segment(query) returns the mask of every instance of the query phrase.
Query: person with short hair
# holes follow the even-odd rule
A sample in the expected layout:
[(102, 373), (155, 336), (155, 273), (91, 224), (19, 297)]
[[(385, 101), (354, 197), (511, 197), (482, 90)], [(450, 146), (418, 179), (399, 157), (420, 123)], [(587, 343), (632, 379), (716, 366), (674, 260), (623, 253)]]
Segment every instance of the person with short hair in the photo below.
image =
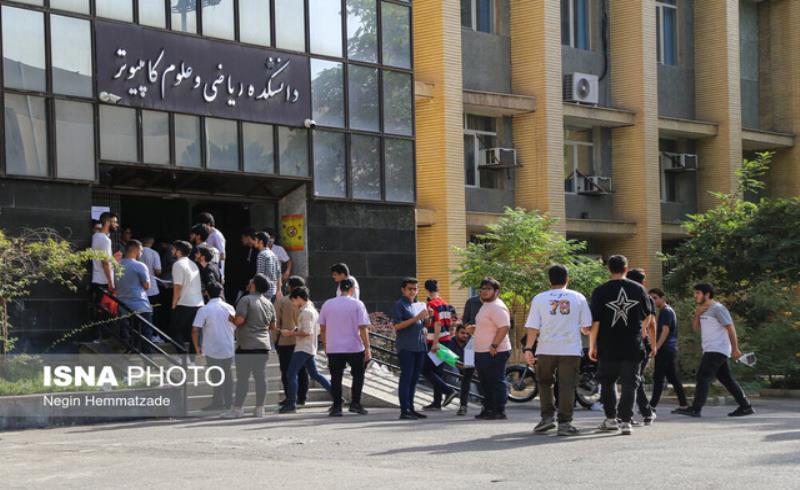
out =
[[(645, 354), (640, 364), (639, 374), (641, 381), (638, 386), (636, 394), (636, 404), (640, 413), (643, 417), (643, 424), (646, 426), (652, 425), (656, 418), (656, 413), (649, 402), (644, 385), (644, 378), (646, 366), (652, 356), (653, 350), (658, 348), (654, 340), (651, 345), (651, 339), (656, 339), (656, 308), (655, 304), (648, 294), (648, 300), (652, 313), (644, 322), (642, 326), (642, 335)], [(626, 277), (646, 288), (646, 274), (643, 268), (632, 268), (627, 272)], [(637, 426), (638, 422), (631, 420), (632, 425)]]
[[(425, 283), (425, 288), (428, 292), (429, 296), (426, 306), (430, 313), (426, 321), (427, 330), (426, 334), (427, 344), (431, 353), (435, 354), (438, 350), (440, 341), (445, 344), (450, 342), (450, 329), (454, 319), (449, 306), (439, 293), (438, 281), (429, 278)], [(429, 356), (425, 356), (422, 371), (422, 375), (431, 385), (433, 389), (432, 403), (422, 408), (427, 411), (438, 411), (450, 404), (457, 395), (456, 391), (447, 384), (444, 379), (444, 363), (436, 365)]]
[[(277, 338), (274, 342), (278, 355), (281, 374), (281, 379), (285, 397), (279, 404), (282, 406), (289, 402), (288, 393), (289, 388), (288, 371), (293, 358), (297, 336), (283, 336), (282, 331), (293, 331), (297, 328), (300, 310), (290, 298), (286, 295), (274, 302), (277, 320)], [(298, 378), (298, 387), (295, 391), (297, 405), (305, 405), (309, 386), (309, 375), (306, 369), (301, 365), (297, 374)], [(289, 276), (287, 284), (290, 293), (295, 289), (305, 286), (305, 280), (298, 276)]]
[(272, 243), (270, 247), (272, 251), (280, 261), (282, 273), (282, 278), (283, 284), (287, 282), (292, 273), (293, 263), (291, 258), (284, 247), (277, 243), (277, 235), (272, 228), (265, 228), (264, 231), (266, 231), (273, 239)]
[(401, 284), (401, 297), (394, 305), (392, 309), (392, 323), (396, 333), (395, 345), (398, 357), (400, 369), (400, 374), (398, 382), (398, 395), (401, 411), (400, 420), (413, 420), (428, 417), (416, 411), (414, 404), (417, 383), (422, 370), (428, 348), (426, 341), (426, 332), (424, 321), (429, 317), (429, 311), (425, 304), (417, 301), (418, 289), (418, 282), (416, 278), (406, 277)]
[[(148, 339), (152, 339), (152, 330), (150, 325), (153, 319), (151, 305), (147, 295), (151, 280), (146, 266), (140, 260), (143, 248), (142, 243), (137, 240), (131, 239), (127, 241), (124, 258), (119, 262), (122, 272), (117, 281), (117, 299), (122, 303), (120, 311), (121, 314), (132, 313), (138, 314), (145, 322), (141, 322), (133, 316), (122, 321), (120, 332), (122, 339), (126, 342), (130, 337), (131, 330), (138, 325), (142, 336)], [(145, 343), (139, 346), (148, 352), (147, 344)]]
[[(536, 295), (532, 300), (528, 317), (525, 326), (528, 332), (524, 352), (528, 364), (537, 366), (535, 371), (539, 390), (541, 419), (534, 429), (534, 433), (544, 433), (556, 427), (556, 409), (554, 401), (554, 386), (558, 375), (558, 406), (557, 419), (558, 435), (565, 436), (579, 435), (580, 431), (572, 425), (575, 394), (578, 385), (580, 365), (583, 352), (581, 334), (587, 335), (592, 324), (592, 317), (588, 302), (582, 294), (568, 288), (569, 274), (567, 267), (557, 263), (547, 270), (551, 289)], [(538, 339), (535, 357), (533, 348)]]
[(161, 291), (158, 286), (158, 282), (156, 278), (160, 276), (162, 272), (162, 265), (160, 255), (152, 248), (154, 243), (154, 238), (149, 236), (142, 238), (143, 251), (140, 260), (147, 268), (150, 278), (150, 286), (147, 291), (147, 296), (153, 310), (154, 324), (158, 323), (160, 296)]
[(343, 279), (339, 285), (342, 294), (326, 301), (320, 311), (319, 321), (326, 352), (328, 356), (328, 366), (331, 376), (333, 404), (329, 412), (329, 416), (342, 416), (342, 379), (345, 367), (349, 364), (352, 381), (349, 411), (365, 416), (368, 412), (361, 404), (361, 399), (366, 367), (371, 359), (371, 351), (368, 331), (371, 323), (366, 308), (362, 302), (354, 298), (354, 283), (349, 279)]
[[(192, 339), (195, 350), (198, 354), (198, 362), (205, 357), (207, 368), (219, 367), (209, 372), (211, 384), (220, 384), (213, 387), (212, 402), (201, 410), (206, 411), (229, 409), (233, 402), (233, 381), (231, 368), (235, 352), (234, 332), (236, 327), (230, 320), (235, 314), (235, 309), (222, 298), (223, 288), (219, 282), (212, 282), (206, 285), (206, 291), (210, 299), (208, 303), (199, 309), (193, 322)], [(202, 332), (202, 346), (198, 343)], [(219, 374), (220, 369), (222, 373), (221, 380)]]
[(500, 297), (501, 285), (496, 279), (487, 277), (480, 282), (480, 295), (482, 302), (482, 306), (476, 317), (476, 323), (474, 331), (475, 366), (480, 382), (480, 387), (483, 398), (483, 409), (475, 418), (481, 420), (507, 420), (505, 409), (508, 395), (505, 377), (506, 365), (510, 357), (512, 348), (508, 334), (511, 324), (510, 311)]
[(100, 215), (101, 230), (92, 236), (91, 249), (102, 253), (106, 259), (92, 259), (92, 276), (91, 280), (92, 284), (105, 287), (111, 292), (115, 291), (114, 263), (114, 253), (110, 234), (118, 229), (119, 223), (117, 215), (107, 210)]
[(198, 222), (207, 226), (209, 233), (206, 243), (212, 248), (217, 250), (219, 255), (219, 263), (218, 263), (220, 275), (224, 280), (225, 273), (226, 245), (226, 239), (220, 230), (216, 227), (215, 220), (212, 214), (208, 212), (203, 212), (198, 215)]
[(448, 346), (461, 360), (456, 364), (461, 375), (459, 395), (460, 401), (459, 409), (455, 415), (462, 416), (467, 415), (471, 387), (475, 370), (474, 366), (465, 366), (464, 364), (466, 347), (471, 338), (464, 324), (457, 324), (455, 336), (452, 336)]
[(296, 327), (290, 330), (286, 329), (281, 332), (281, 337), (294, 337), (296, 340), (287, 373), (288, 388), (287, 393), (287, 403), (279, 409), (279, 413), (296, 413), (298, 398), (298, 376), (302, 368), (307, 370), (309, 376), (316, 381), (330, 394), (331, 390), (331, 385), (329, 380), (319, 373), (316, 364), (315, 358), (317, 351), (319, 332), (319, 316), (310, 299), (308, 289), (304, 286), (296, 286), (289, 294), (289, 299), (298, 311)]
[(672, 385), (678, 399), (680, 408), (688, 408), (687, 398), (677, 370), (678, 334), (677, 318), (675, 312), (667, 302), (667, 298), (664, 291), (658, 288), (651, 288), (649, 293), (659, 311), (658, 315), (656, 344), (657, 354), (655, 358), (655, 363), (653, 377), (653, 389), (650, 401), (650, 407), (656, 408), (660, 400), (664, 385), (665, 379)]
[(210, 234), (210, 229), (206, 224), (197, 223), (190, 228), (189, 235), (189, 240), (193, 247), (190, 255), (193, 259), (196, 257), (197, 247), (204, 246), (211, 250), (213, 255), (211, 262), (219, 265), (219, 260), (220, 254), (218, 250), (207, 243), (208, 238)]
[(171, 324), (171, 329), (175, 341), (182, 345), (191, 339), (192, 324), (197, 312), (204, 304), (200, 273), (196, 264), (188, 259), (193, 247), (187, 242), (178, 240), (173, 243), (173, 254), (176, 259), (172, 267), (173, 289)]
[(277, 298), (283, 296), (281, 291), (282, 287), (280, 264), (276, 256), (269, 248), (271, 238), (267, 233), (262, 231), (255, 234), (255, 248), (258, 252), (256, 270), (258, 274), (263, 274), (269, 281), (270, 287), (266, 294), (268, 299), (274, 303)]
[(221, 274), (217, 264), (213, 263), (213, 252), (207, 245), (201, 245), (195, 248), (195, 261), (199, 270), (201, 278), (201, 287), (206, 297), (208, 297), (207, 290), (207, 286), (212, 283), (217, 283), (222, 284), (223, 282)]
[(331, 266), (330, 270), (332, 279), (337, 285), (336, 296), (342, 295), (342, 290), (338, 287), (344, 279), (349, 279), (353, 285), (352, 295), (355, 300), (360, 300), (360, 287), (358, 281), (350, 273), (349, 267), (344, 263), (338, 263)]
[[(245, 253), (246, 277), (251, 279), (257, 272), (257, 263), (258, 251), (255, 247), (255, 236), (256, 232), (254, 228), (250, 227), (242, 229), (240, 236), (240, 241), (242, 246), (246, 248)], [(250, 279), (247, 280), (240, 291), (240, 296), (248, 294), (247, 290), (249, 286)]]
[(747, 416), (755, 413), (742, 388), (733, 377), (729, 365), (729, 357), (737, 360), (742, 356), (734, 323), (729, 311), (725, 306), (714, 299), (715, 291), (712, 285), (707, 283), (701, 283), (694, 286), (694, 298), (696, 306), (692, 327), (695, 332), (700, 331), (702, 342), (703, 354), (697, 372), (695, 393), (692, 405), (688, 408), (677, 408), (671, 413), (696, 417), (700, 417), (707, 398), (711, 383), (715, 377), (725, 387), (738, 403), (738, 408), (727, 415), (731, 417)]

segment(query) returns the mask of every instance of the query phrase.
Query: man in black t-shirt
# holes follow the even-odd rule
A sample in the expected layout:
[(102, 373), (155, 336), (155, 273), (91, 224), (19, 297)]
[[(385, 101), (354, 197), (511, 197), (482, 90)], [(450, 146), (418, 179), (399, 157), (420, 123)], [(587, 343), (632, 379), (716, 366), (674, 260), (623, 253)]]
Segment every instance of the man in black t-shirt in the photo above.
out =
[[(642, 339), (642, 322), (654, 313), (646, 290), (639, 284), (624, 277), (628, 270), (626, 256), (616, 255), (609, 258), (608, 265), (611, 279), (593, 291), (591, 303), (593, 322), (590, 337), (590, 346), (589, 357), (595, 361), (599, 360), (598, 375), (601, 385), (601, 398), (604, 408), (606, 419), (601, 426), (602, 430), (620, 430), (627, 435), (632, 433), (631, 422), (637, 387), (640, 382), (639, 367), (645, 355)], [(616, 398), (616, 382), (618, 378), (621, 382), (621, 395), (618, 406)], [(617, 423), (618, 416), (622, 423)]]
[[(643, 342), (646, 354), (640, 364), (640, 382), (637, 388), (636, 397), (636, 404), (640, 413), (643, 417), (643, 424), (647, 426), (651, 425), (656, 417), (655, 411), (648, 400), (643, 382), (645, 369), (650, 359), (655, 354), (652, 354), (653, 345), (656, 343), (650, 339), (656, 339), (656, 320), (655, 315), (656, 309), (654, 300), (648, 295), (648, 300), (652, 314), (646, 319), (643, 325)], [(646, 286), (646, 274), (644, 270), (640, 268), (632, 268), (627, 273), (625, 277), (643, 286)], [(633, 426), (638, 422), (632, 421)]]

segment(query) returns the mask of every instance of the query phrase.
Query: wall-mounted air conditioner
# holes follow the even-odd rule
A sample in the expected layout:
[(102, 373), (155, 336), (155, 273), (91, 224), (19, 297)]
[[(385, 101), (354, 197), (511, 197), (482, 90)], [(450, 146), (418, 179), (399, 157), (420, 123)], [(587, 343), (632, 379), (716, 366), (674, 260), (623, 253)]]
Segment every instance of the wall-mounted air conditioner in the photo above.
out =
[(563, 87), (563, 97), (565, 101), (586, 104), (597, 105), (599, 102), (599, 77), (595, 75), (575, 72), (564, 76)]
[(593, 176), (580, 176), (577, 181), (577, 186), (576, 191), (578, 194), (591, 195), (602, 195), (614, 193), (614, 187), (611, 177)]
[(508, 148), (498, 148), (489, 148), (484, 150), (484, 158), (482, 166), (487, 167), (509, 168), (518, 166), (516, 150)]
[(662, 162), (662, 168), (666, 171), (682, 172), (683, 171), (693, 171), (698, 169), (698, 158), (696, 154), (662, 152), (661, 156)]

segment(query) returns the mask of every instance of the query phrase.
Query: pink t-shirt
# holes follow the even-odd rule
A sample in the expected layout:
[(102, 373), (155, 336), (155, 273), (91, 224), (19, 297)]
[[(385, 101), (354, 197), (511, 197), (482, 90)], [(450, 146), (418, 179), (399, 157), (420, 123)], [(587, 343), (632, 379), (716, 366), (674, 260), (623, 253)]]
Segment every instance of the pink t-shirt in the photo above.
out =
[[(474, 348), (475, 352), (488, 352), (493, 342), (499, 328), (511, 326), (510, 316), (510, 312), (502, 300), (499, 298), (492, 302), (483, 304), (476, 317), (476, 328), (474, 336)], [(507, 333), (498, 345), (497, 352), (511, 351), (511, 344)]]
[(353, 353), (362, 352), (366, 349), (360, 337), (359, 326), (370, 325), (370, 318), (364, 305), (360, 300), (347, 296), (340, 296), (326, 301), (321, 308), (319, 316), (319, 324), (325, 326), (326, 353)]

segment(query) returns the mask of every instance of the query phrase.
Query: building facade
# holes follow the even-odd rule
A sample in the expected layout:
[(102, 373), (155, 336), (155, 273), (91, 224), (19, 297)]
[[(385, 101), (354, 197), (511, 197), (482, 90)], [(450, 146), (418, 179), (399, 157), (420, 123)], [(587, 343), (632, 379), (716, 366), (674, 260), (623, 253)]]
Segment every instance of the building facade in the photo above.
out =
[[(386, 310), (397, 294), (398, 278), (415, 272), (415, 161), (411, 1), (395, 0), (20, 0), (0, 2), (3, 65), (0, 80), (3, 107), (0, 170), (0, 227), (8, 231), (41, 226), (53, 228), (80, 247), (89, 244), (91, 216), (107, 208), (118, 213), (123, 228), (131, 228), (134, 237), (153, 236), (162, 243), (185, 238), (199, 211), (211, 211), (227, 238), (226, 289), (230, 297), (246, 283), (245, 249), (239, 245), (240, 231), (246, 227), (292, 228), (290, 249), (296, 273), (308, 277), (314, 299), (323, 300), (335, 294), (328, 267), (344, 261), (360, 281), (363, 299), (370, 310)], [(38, 350), (89, 319), (86, 297), (42, 285), (30, 299), (14, 306), (10, 316), (23, 349)]]
[(417, 130), (417, 230), (418, 276), (439, 278), (447, 298), (460, 305), (468, 293), (452, 284), (453, 246), (461, 246), (495, 220), (508, 205), (536, 209), (556, 217), (566, 237), (587, 241), (589, 254), (605, 257), (618, 252), (628, 256), (632, 265), (647, 269), (650, 285), (660, 284), (662, 273), (659, 255), (686, 237), (679, 223), (689, 214), (704, 210), (716, 204), (709, 191), (732, 192), (742, 159), (764, 149), (777, 152), (769, 176), (769, 194), (787, 196), (800, 194), (800, 153), (794, 139), (800, 128), (800, 65), (795, 51), (800, 48), (800, 2), (792, 0), (644, 0), (640, 1), (588, 0), (416, 0), (414, 17)]

